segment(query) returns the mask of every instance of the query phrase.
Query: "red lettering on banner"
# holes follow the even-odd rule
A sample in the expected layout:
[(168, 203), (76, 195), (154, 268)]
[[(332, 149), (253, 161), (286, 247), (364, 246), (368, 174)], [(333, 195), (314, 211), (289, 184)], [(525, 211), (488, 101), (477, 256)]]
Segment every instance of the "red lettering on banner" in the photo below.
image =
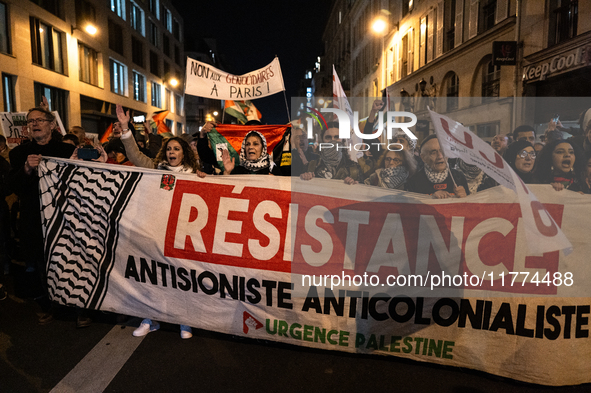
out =
[(207, 184), (179, 179), (175, 187), (165, 238), (164, 251), (165, 256), (233, 266), (284, 272), (290, 272), (290, 262), (283, 259), (286, 232), (289, 209), (290, 193), (286, 191), (281, 191), (246, 187), (239, 193), (234, 193), (235, 186), (216, 184)]
[[(522, 211), (518, 203), (483, 203), (465, 204), (455, 203), (431, 205), (422, 204), (363, 202), (292, 192), (291, 203), (298, 206), (297, 231), (293, 248), (292, 273), (313, 275), (349, 275), (378, 274), (382, 283), (388, 275), (411, 274), (441, 274), (443, 265), (458, 271), (445, 270), (447, 274), (472, 274), (466, 262), (466, 255), (479, 255), (475, 266), (480, 266), (482, 271), (492, 271), (491, 267), (502, 265), (509, 271), (515, 271), (516, 256), (526, 243), (518, 243), (517, 228)], [(529, 283), (513, 287), (500, 287), (498, 282), (492, 286), (490, 280), (483, 282), (482, 289), (529, 294), (556, 294), (556, 287), (539, 286)], [(551, 274), (558, 271), (559, 252), (549, 252), (539, 256), (525, 256), (524, 268), (544, 269)], [(558, 224), (562, 221), (563, 205), (544, 205)], [(495, 221), (503, 220), (510, 229), (504, 234), (496, 231)], [(347, 219), (343, 219), (343, 212), (347, 213)]]
[(442, 127), (446, 134), (455, 141), (466, 147), (470, 149), (473, 149), (472, 137), (468, 134), (464, 132), (463, 135), (464, 133), (465, 142), (463, 142), (458, 139), (450, 132), (448, 123), (445, 119), (441, 118), (440, 120), (441, 120)]
[[(301, 274), (348, 274), (353, 275), (376, 274), (384, 281), (389, 274), (440, 274), (445, 269), (447, 274), (471, 274), (470, 269), (489, 271), (494, 267), (513, 271), (518, 252), (525, 246), (517, 235), (518, 223), (522, 215), (519, 203), (448, 203), (436, 204), (365, 202), (303, 193), (246, 187), (237, 189), (232, 185), (202, 183), (194, 181), (178, 180), (174, 191), (164, 245), (164, 256), (232, 266)], [(543, 269), (551, 274), (558, 271), (559, 252), (550, 252), (539, 256), (526, 256), (521, 268)], [(481, 288), (527, 294), (554, 294), (557, 287), (537, 286), (531, 283), (499, 289), (499, 285), (490, 286), (490, 280), (486, 280)], [(558, 229), (554, 226), (546, 226), (540, 217), (541, 203), (531, 204), (539, 230), (546, 236), (553, 236)], [(544, 205), (557, 224), (561, 226), (563, 205)], [(503, 231), (498, 231), (498, 222), (503, 222)], [(288, 229), (289, 214), (293, 223)], [(470, 264), (465, 263), (470, 255)]]
[(496, 151), (494, 152), (495, 162), (491, 161), (482, 151), (479, 151), (480, 155), (489, 162), (495, 166), (500, 169), (503, 169), (504, 167), (503, 159), (502, 158)]
[(550, 219), (548, 216), (548, 221), (550, 221), (550, 225), (545, 225), (540, 215), (540, 212), (544, 211), (544, 206), (538, 201), (532, 201), (531, 204), (532, 211), (537, 228), (540, 233), (545, 236), (549, 237), (553, 237), (558, 233), (558, 229), (554, 223)]

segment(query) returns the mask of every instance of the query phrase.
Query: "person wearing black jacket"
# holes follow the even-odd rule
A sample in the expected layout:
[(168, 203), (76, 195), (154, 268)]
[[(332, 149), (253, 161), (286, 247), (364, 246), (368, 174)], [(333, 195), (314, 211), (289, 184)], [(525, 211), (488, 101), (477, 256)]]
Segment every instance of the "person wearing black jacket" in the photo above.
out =
[(300, 128), (293, 128), (293, 141), (291, 155), (291, 174), (294, 176), (298, 176), (307, 170), (308, 163), (312, 161), (316, 161), (320, 158), (318, 154), (314, 153), (313, 149), (309, 147), (307, 136), (304, 130)]
[[(52, 130), (56, 127), (54, 114), (42, 108), (38, 107), (29, 110), (27, 117), (29, 133), (32, 138), (32, 142), (16, 146), (10, 153), (10, 160), (12, 167), (7, 180), (8, 186), (20, 197), (20, 218), (22, 233), (20, 239), (22, 248), (25, 253), (26, 266), (29, 271), (37, 271), (41, 278), (41, 283), (47, 283), (45, 274), (47, 265), (47, 261), (44, 255), (44, 249), (39, 192), (39, 180), (37, 169), (44, 156), (63, 158), (70, 158), (75, 150), (75, 146), (56, 140), (52, 135)], [(50, 305), (47, 300), (45, 304), (41, 304), (44, 313), (39, 320), (40, 324), (50, 323), (53, 319), (52, 314), (48, 313)], [(42, 286), (46, 296), (47, 292), (46, 284)]]
[(466, 197), (470, 193), (466, 179), (461, 172), (449, 168), (446, 160), (443, 154), (435, 134), (430, 134), (422, 143), (419, 150), (421, 157), (424, 162), (424, 168), (408, 179), (406, 185), (406, 190), (413, 192), (432, 195), (434, 198), (441, 199), (456, 197)]
[[(270, 158), (267, 151), (267, 145), (265, 137), (256, 130), (250, 130), (243, 140), (241, 149), (239, 153), (240, 158), (240, 162), (236, 163), (234, 158), (231, 158), (227, 149), (222, 152), (222, 160), (224, 164), (224, 175), (231, 174), (262, 174), (282, 175), (279, 169)], [(200, 131), (199, 138), (197, 144), (198, 155), (202, 161), (217, 167), (217, 162), (216, 155), (209, 146), (207, 134), (215, 127), (215, 122), (206, 122)], [(255, 128), (256, 124), (250, 124)]]
[(522, 180), (525, 184), (529, 184), (533, 183), (533, 170), (536, 159), (536, 153), (531, 143), (526, 140), (517, 140), (508, 146), (503, 158)]
[(240, 163), (236, 165), (234, 157), (230, 158), (230, 155), (227, 149), (222, 152), (222, 159), (224, 167), (224, 175), (237, 174), (271, 174), (280, 176), (281, 172), (271, 159), (267, 151), (267, 145), (265, 137), (259, 132), (255, 130), (250, 130), (243, 140), (239, 155)]
[(5, 198), (11, 194), (6, 184), (6, 178), (10, 171), (11, 167), (8, 161), (4, 157), (0, 155), (0, 300), (4, 300), (7, 295), (5, 288), (3, 288), (3, 276), (8, 274), (10, 263), (7, 251), (7, 247), (10, 236), (10, 211)]

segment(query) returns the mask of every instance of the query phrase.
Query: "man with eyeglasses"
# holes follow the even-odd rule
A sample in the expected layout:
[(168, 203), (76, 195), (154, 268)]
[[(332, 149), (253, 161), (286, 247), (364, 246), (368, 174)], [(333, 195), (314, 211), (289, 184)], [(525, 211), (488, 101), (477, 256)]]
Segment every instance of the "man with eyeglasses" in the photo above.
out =
[(53, 316), (50, 312), (50, 303), (47, 295), (46, 278), (45, 274), (47, 261), (44, 256), (44, 247), (38, 185), (39, 181), (37, 169), (43, 157), (49, 157), (70, 158), (75, 150), (73, 145), (60, 142), (52, 138), (52, 131), (56, 126), (55, 118), (52, 113), (41, 107), (30, 109), (27, 116), (28, 130), (31, 142), (20, 145), (10, 151), (10, 160), (12, 168), (7, 180), (10, 187), (20, 198), (21, 248), (25, 254), (26, 268), (27, 273), (37, 272), (40, 276), (43, 284), (43, 297), (40, 303), (43, 313), (39, 319), (39, 324), (47, 324), (53, 320)]
[(469, 193), (467, 182), (465, 177), (461, 172), (448, 168), (448, 165), (435, 134), (430, 134), (422, 143), (419, 149), (421, 158), (424, 162), (424, 168), (416, 173), (407, 180), (406, 185), (406, 190), (413, 192), (432, 195), (435, 199), (442, 199), (454, 197), (466, 197)]

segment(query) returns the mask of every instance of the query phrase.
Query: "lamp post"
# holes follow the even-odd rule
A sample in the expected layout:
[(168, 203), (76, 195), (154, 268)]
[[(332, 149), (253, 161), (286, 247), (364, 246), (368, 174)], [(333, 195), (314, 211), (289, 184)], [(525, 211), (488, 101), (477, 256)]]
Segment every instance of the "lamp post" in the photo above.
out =
[(380, 76), (381, 81), (380, 86), (380, 92), (385, 88), (385, 76), (384, 41), (384, 37), (387, 30), (387, 22), (383, 16), (379, 16), (372, 22), (372, 30), (375, 34), (379, 34), (381, 37), (381, 42), (380, 65), (381, 69)]

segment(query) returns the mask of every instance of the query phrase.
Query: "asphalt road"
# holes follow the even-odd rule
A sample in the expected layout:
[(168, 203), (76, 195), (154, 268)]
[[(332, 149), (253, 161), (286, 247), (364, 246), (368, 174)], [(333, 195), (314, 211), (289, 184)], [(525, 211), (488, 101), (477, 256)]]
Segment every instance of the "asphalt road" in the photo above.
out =
[(37, 319), (40, 309), (32, 299), (22, 299), (14, 295), (15, 272), (4, 279), (9, 294), (8, 298), (0, 302), (0, 393), (27, 392), (191, 392), (204, 390), (218, 392), (265, 392), (270, 391), (293, 392), (455, 392), (591, 392), (591, 384), (558, 388), (528, 384), (472, 370), (424, 363), (393, 357), (356, 355), (239, 338), (217, 333), (194, 329), (193, 339), (181, 340), (177, 325), (162, 324), (161, 329), (142, 338), (133, 337), (131, 333), (141, 320), (133, 317), (123, 324), (118, 324), (115, 315), (93, 312), (93, 325), (77, 330), (75, 310), (61, 307), (54, 322), (44, 326), (38, 325)]

